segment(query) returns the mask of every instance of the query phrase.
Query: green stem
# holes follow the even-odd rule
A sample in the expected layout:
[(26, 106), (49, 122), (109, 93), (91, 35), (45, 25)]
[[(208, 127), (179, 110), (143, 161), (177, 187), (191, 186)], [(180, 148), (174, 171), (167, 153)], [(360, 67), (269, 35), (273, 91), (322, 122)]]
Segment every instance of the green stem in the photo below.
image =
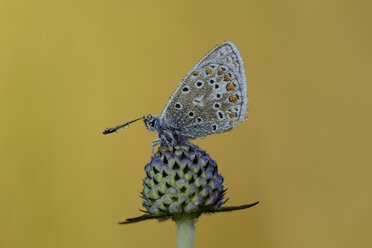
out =
[(193, 248), (193, 244), (195, 231), (195, 219), (183, 218), (181, 219), (176, 220), (177, 228), (177, 238), (178, 236), (177, 243), (177, 248)]

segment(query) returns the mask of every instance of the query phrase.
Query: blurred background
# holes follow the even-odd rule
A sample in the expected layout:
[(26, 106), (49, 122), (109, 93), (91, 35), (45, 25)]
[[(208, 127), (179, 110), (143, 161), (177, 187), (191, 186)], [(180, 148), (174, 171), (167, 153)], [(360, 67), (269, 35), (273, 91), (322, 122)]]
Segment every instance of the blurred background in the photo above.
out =
[(194, 141), (215, 158), (228, 188), (229, 206), (261, 201), (259, 205), (247, 210), (201, 217), (197, 223), (195, 247), (257, 247), (261, 248), (316, 247), (370, 247), (372, 243), (371, 116), (372, 64), (371, 1), (322, 0), (308, 1), (285, 0), (281, 1), (126, 1), (16, 0), (0, 1), (0, 248), (37, 247), (176, 247), (176, 228), (173, 222), (148, 221), (120, 227), (117, 222), (140, 215), (142, 180), (145, 175), (144, 166), (150, 159), (151, 142), (157, 135), (148, 132), (142, 123), (137, 123), (115, 135), (102, 136), (102, 130), (147, 114), (160, 114), (168, 99), (188, 71), (209, 51), (223, 41), (230, 40), (236, 44), (245, 62), (249, 101), (249, 119), (230, 132)]

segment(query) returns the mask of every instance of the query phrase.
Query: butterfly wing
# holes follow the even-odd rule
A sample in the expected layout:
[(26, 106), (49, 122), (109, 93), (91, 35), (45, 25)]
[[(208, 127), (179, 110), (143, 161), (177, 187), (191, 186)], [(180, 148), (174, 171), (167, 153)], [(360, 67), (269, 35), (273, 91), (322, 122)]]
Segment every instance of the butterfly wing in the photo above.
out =
[(210, 134), (226, 132), (232, 130), (232, 128), (246, 119), (247, 106), (248, 102), (246, 79), (242, 60), (236, 46), (231, 42), (224, 42), (208, 53), (186, 76), (182, 81), (167, 103), (160, 117), (165, 122), (167, 126), (177, 129), (184, 137), (193, 138), (200, 138)]

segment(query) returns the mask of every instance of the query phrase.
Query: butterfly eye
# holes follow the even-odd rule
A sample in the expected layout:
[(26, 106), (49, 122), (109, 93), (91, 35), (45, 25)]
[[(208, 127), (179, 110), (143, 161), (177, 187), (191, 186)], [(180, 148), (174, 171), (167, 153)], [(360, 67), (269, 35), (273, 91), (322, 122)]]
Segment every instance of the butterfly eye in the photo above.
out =
[(182, 107), (182, 105), (178, 102), (176, 103), (175, 104), (175, 108), (177, 109), (181, 109)]
[(151, 127), (154, 127), (156, 122), (156, 119), (155, 121), (154, 119), (150, 121), (149, 124)]

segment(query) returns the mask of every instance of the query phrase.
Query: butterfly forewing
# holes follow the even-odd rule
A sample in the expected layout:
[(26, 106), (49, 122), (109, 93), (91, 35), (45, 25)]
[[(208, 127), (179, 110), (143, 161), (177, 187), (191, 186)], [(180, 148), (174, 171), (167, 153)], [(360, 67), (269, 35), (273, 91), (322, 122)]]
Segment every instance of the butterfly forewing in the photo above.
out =
[(210, 134), (230, 131), (236, 125), (245, 120), (245, 114), (247, 110), (247, 94), (246, 83), (243, 64), (240, 55), (233, 43), (226, 42), (219, 45), (205, 56), (187, 75), (169, 100), (160, 117), (169, 127), (173, 127), (180, 131), (183, 136), (192, 138), (203, 137)]

